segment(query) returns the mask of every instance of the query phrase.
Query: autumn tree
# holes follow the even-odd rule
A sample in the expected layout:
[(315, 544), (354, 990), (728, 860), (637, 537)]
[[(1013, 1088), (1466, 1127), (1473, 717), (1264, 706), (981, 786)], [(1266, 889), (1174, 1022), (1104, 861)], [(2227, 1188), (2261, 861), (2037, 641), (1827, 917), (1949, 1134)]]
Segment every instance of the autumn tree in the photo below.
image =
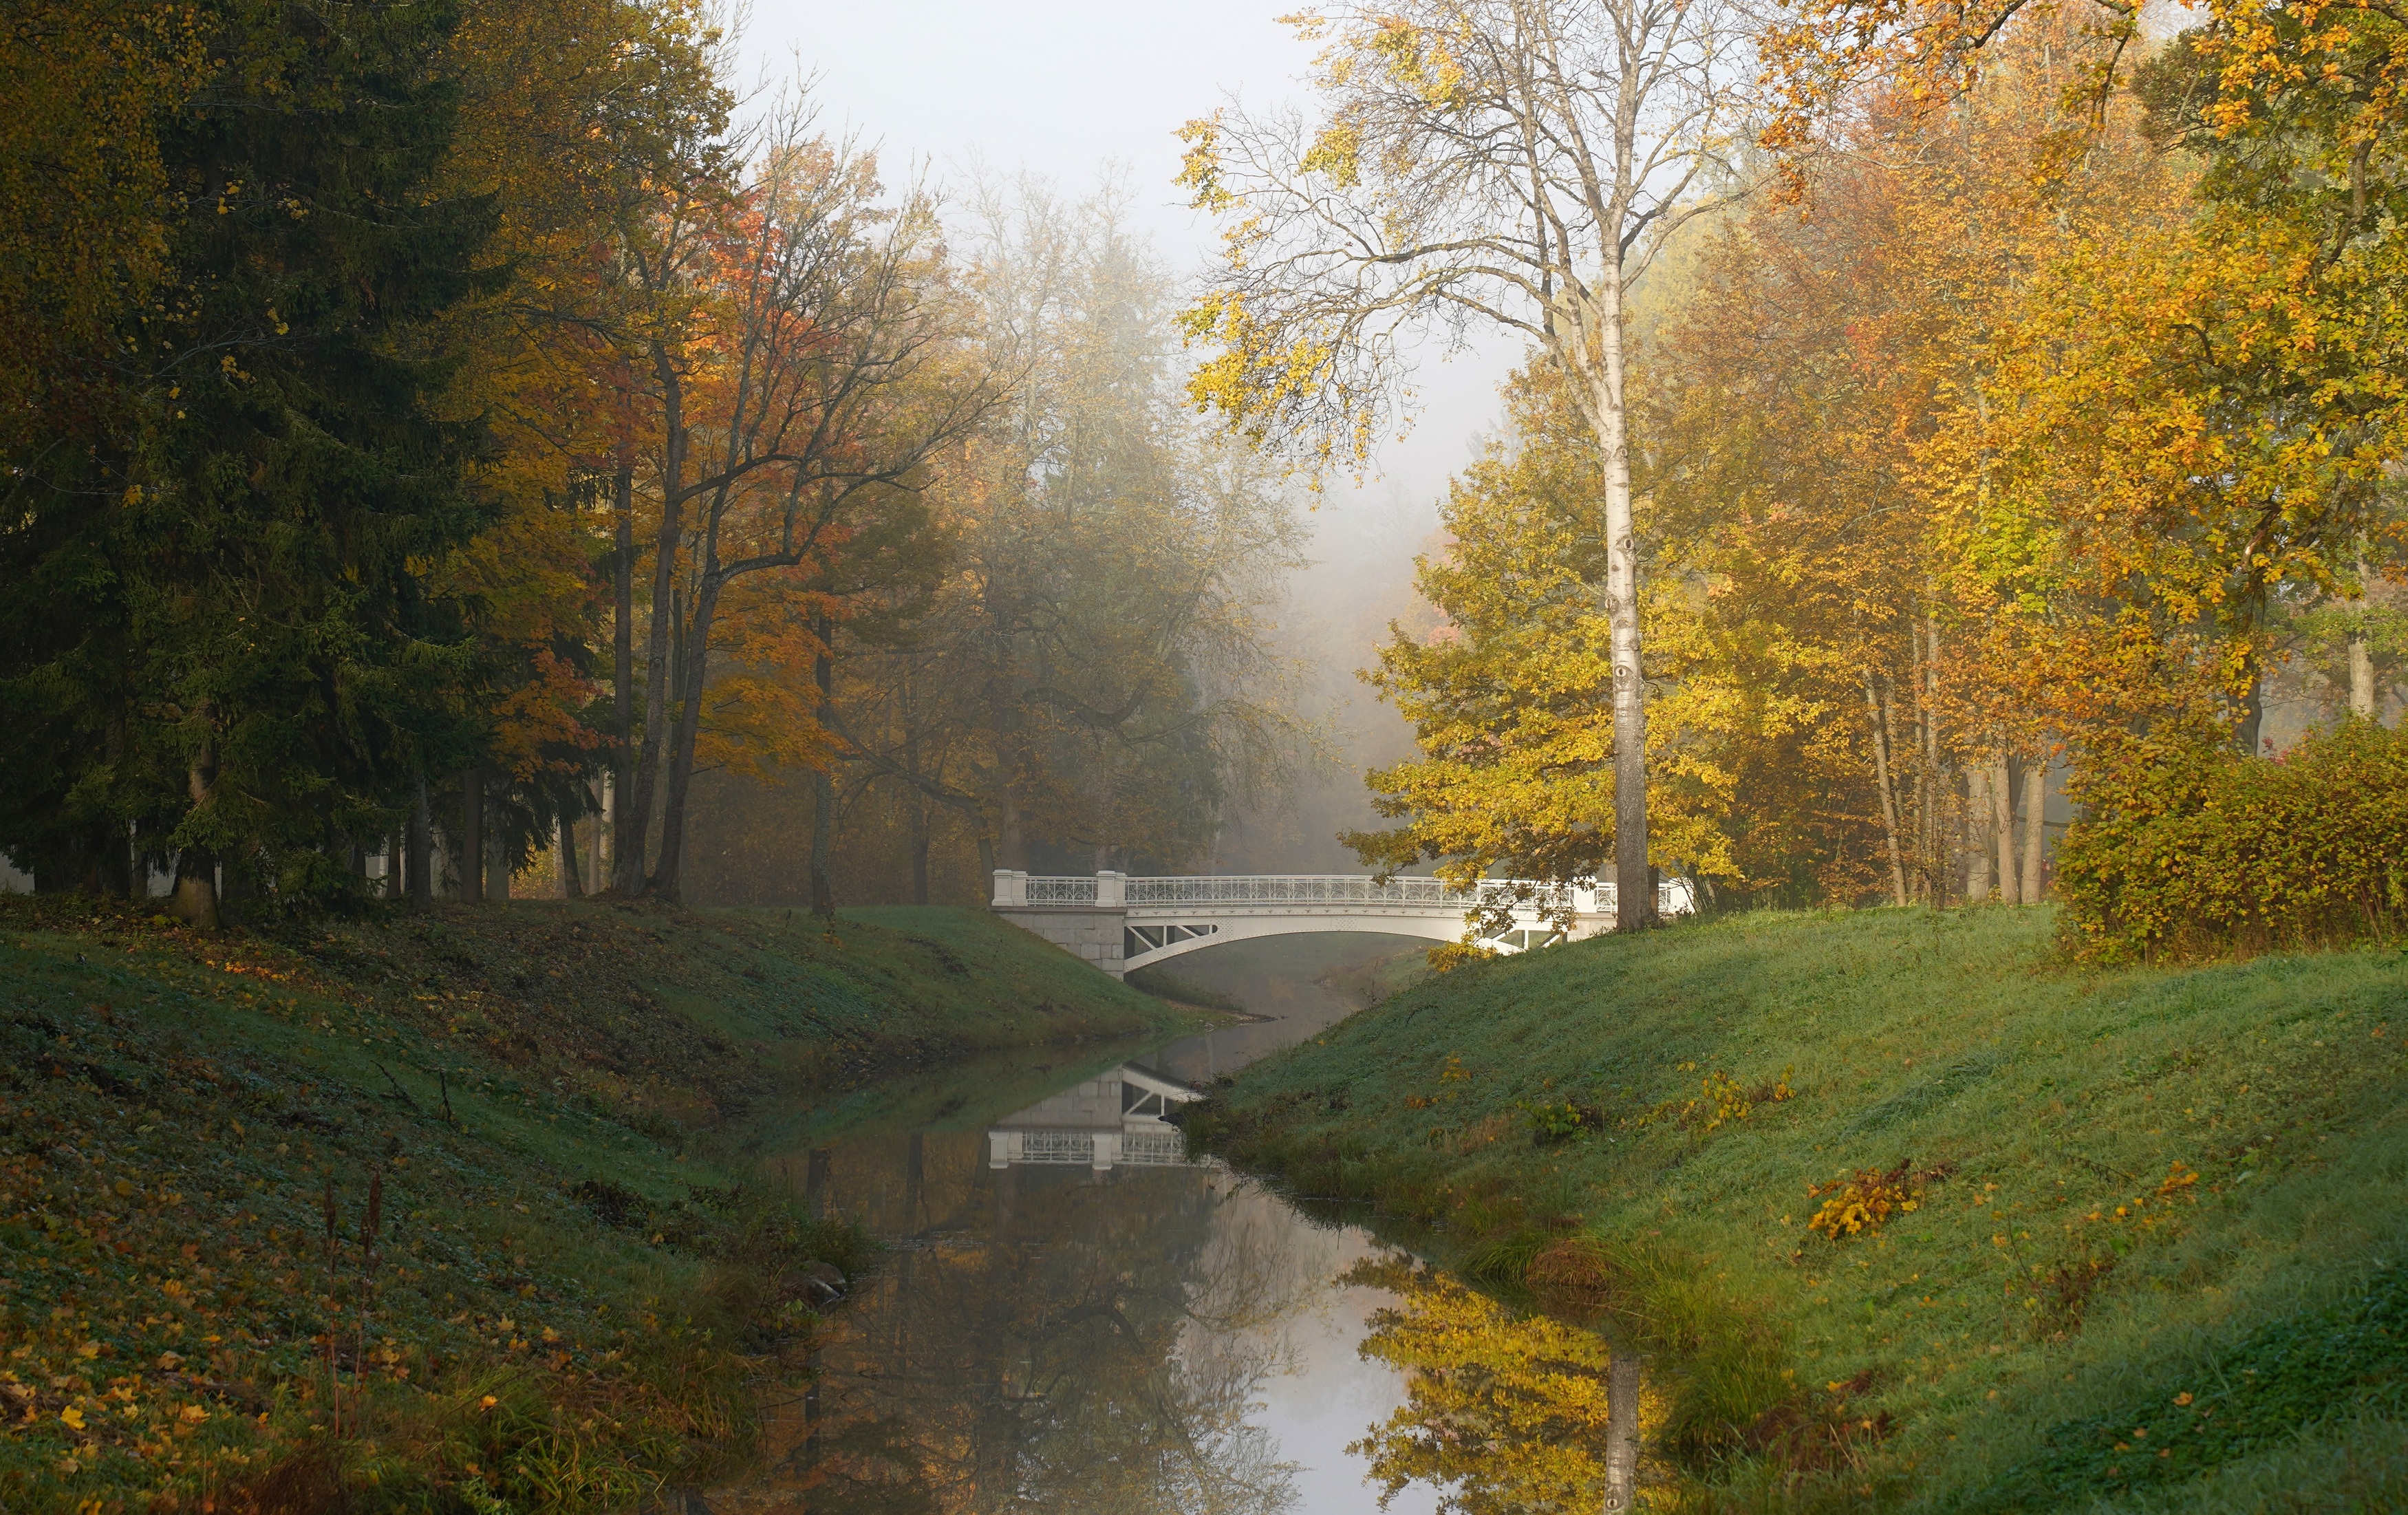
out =
[(955, 230), (982, 365), (1002, 383), (1000, 399), (977, 426), (929, 459), (924, 495), (943, 554), (935, 584), (924, 596), (908, 573), (863, 589), (830, 626), (828, 728), (839, 738), (827, 778), (810, 778), (814, 859), (825, 852), (836, 887), (853, 897), (984, 899), (992, 867), (1179, 869), (1204, 850), (1232, 800), (1277, 780), (1297, 738), (1264, 617), (1297, 542), (1297, 501), (1270, 466), (1190, 413), (1179, 392), (1171, 276), (1127, 227), (1116, 188), (1080, 203), (1026, 183), (981, 191)]
[[(767, 146), (755, 179), (740, 201), (716, 288), (727, 307), (718, 348), (684, 374), (674, 361), (656, 363), (664, 386), (707, 378), (709, 408), (678, 406), (681, 433), (665, 438), (652, 643), (657, 659), (677, 632), (681, 694), (668, 762), (655, 889), (674, 899), (715, 614), (727, 587), (749, 575), (820, 563), (842, 551), (850, 519), (881, 494), (907, 488), (924, 458), (971, 423), (989, 402), (986, 385), (972, 373), (940, 384), (938, 370), (954, 350), (949, 307), (938, 286), (937, 221), (924, 194), (882, 207), (874, 160), (844, 145), (805, 136), (809, 118), (797, 116)], [(657, 563), (674, 563), (681, 551), (694, 563), (682, 625), (664, 614)], [(645, 800), (655, 729), (667, 714), (647, 695), (647, 765), (638, 773), (636, 801)], [(696, 508), (690, 529), (682, 519), (689, 501)]]
[(1652, 923), (1638, 548), (1633, 538), (1627, 293), (1662, 239), (1745, 187), (1738, 154), (1754, 70), (1748, 17), (1716, 1), (1429, 0), (1397, 9), (1349, 7), (1306, 13), (1303, 34), (1324, 45), (1316, 67), (1317, 114), (1254, 116), (1233, 109), (1190, 123), (1184, 185), (1228, 222), (1226, 268), (1185, 320), (1190, 337), (1218, 350), (1199, 366), (1190, 391), (1252, 437), (1295, 449), (1313, 465), (1363, 461), (1398, 407), (1412, 333), (1431, 328), (1457, 342), (1475, 328), (1519, 334), (1564, 369), (1600, 453), (1601, 507), (1592, 528), (1607, 546), (1601, 599), (1612, 634), (1613, 760), (1612, 832), (1619, 925), (1627, 930)]
[(458, 860), (474, 789), (484, 856), (457, 873), (466, 897), (506, 888), (509, 874), (597, 804), (592, 779), (608, 764), (625, 793), (634, 727), (635, 469), (643, 409), (636, 375), (642, 331), (682, 311), (680, 295), (654, 292), (629, 274), (623, 234), (665, 202), (709, 193), (725, 179), (728, 94), (721, 80), (723, 36), (695, 9), (628, 0), (480, 5), (466, 17), (449, 50), (463, 98), (460, 128), (443, 171), (447, 185), (491, 199), (498, 213), (487, 257), (510, 272), (447, 314), (445, 339), (465, 353), (444, 404), (455, 415), (480, 417), (493, 437), (475, 477), (498, 514), (475, 541), (434, 566), (437, 592), (461, 604), (475, 637), (487, 725), (478, 771), (432, 776)]

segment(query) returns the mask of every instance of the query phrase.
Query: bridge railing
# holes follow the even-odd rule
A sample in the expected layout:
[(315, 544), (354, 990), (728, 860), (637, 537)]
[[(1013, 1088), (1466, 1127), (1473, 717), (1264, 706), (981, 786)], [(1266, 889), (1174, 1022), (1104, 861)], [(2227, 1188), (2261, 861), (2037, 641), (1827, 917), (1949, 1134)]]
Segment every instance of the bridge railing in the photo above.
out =
[[(1464, 911), (1522, 903), (1545, 913), (1611, 913), (1616, 906), (1616, 885), (1611, 880), (1559, 882), (1503, 879), (1482, 880), (1471, 890), (1457, 889), (1433, 878), (1398, 877), (1381, 881), (1368, 876), (1176, 876), (1134, 878), (1110, 871), (1093, 876), (1034, 876), (1014, 870), (996, 870), (994, 906), (997, 908), (1086, 908), (1128, 907), (1163, 908), (1240, 908), (1248, 906), (1408, 906)], [(1686, 880), (1671, 879), (1659, 886), (1658, 909), (1667, 914), (1685, 913), (1694, 907)]]
[(1543, 908), (1561, 908), (1576, 891), (1565, 885), (1508, 880), (1486, 880), (1473, 890), (1461, 890), (1431, 878), (1394, 878), (1382, 881), (1364, 876), (1176, 876), (1128, 879), (1125, 896), (1129, 905), (1181, 906), (1264, 904), (1278, 905), (1419, 905), (1461, 909), (1524, 897)]

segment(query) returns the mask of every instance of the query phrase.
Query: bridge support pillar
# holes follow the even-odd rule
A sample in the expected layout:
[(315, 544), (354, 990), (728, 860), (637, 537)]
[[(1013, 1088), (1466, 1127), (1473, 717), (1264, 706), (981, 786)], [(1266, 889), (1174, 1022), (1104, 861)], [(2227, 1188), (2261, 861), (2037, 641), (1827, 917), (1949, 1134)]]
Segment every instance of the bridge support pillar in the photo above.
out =
[(1125, 876), (1116, 873), (1100, 874), (1096, 882), (1096, 901), (1065, 908), (1057, 905), (1033, 908), (1028, 900), (1029, 876), (1025, 872), (999, 869), (994, 874), (995, 889), (991, 908), (1004, 920), (1062, 948), (1118, 979), (1125, 974)]

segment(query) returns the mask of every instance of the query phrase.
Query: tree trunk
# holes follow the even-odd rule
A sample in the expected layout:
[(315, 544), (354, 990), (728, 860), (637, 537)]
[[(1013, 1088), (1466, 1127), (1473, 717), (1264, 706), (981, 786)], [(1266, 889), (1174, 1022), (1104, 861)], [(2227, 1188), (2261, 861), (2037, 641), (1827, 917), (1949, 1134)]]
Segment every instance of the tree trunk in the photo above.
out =
[(423, 911), (430, 908), (434, 898), (432, 869), (432, 819), (423, 772), (416, 776), (414, 799), (408, 825), (408, 887), (413, 909)]
[(2013, 905), (2020, 903), (2014, 846), (2014, 818), (2016, 804), (2011, 758), (2002, 747), (1990, 761), (1988, 790), (1992, 806), (1992, 832), (2000, 897), (2002, 904)]
[(509, 857), (507, 839), (498, 828), (488, 824), (485, 864), (485, 892), (488, 902), (499, 904), (509, 902), (513, 870)]
[(137, 898), (135, 862), (130, 833), (124, 825), (105, 824), (94, 829), (95, 870), (100, 892), (112, 897), (130, 900)]
[(2370, 641), (2362, 627), (2352, 627), (2347, 636), (2348, 690), (2350, 709), (2355, 714), (2372, 721), (2376, 717), (2375, 683)]
[(2042, 758), (2028, 762), (2024, 776), (2024, 805), (2026, 815), (2023, 852), (2022, 902), (2027, 905), (2038, 905), (2042, 901), (2042, 866), (2044, 851), (2044, 792), (2046, 762)]
[(556, 822), (558, 844), (558, 865), (562, 881), (562, 898), (568, 900), (577, 900), (582, 896), (582, 884), (573, 820), (564, 817)]
[[(188, 846), (179, 852), (171, 913), (196, 929), (214, 933), (221, 926), (216, 883), (217, 857), (210, 849)], [(218, 767), (214, 738), (205, 739), (188, 765), (188, 793), (196, 813), (212, 807)]]
[(635, 550), (633, 528), (632, 467), (622, 466), (617, 476), (615, 503), (613, 669), (615, 738), (607, 782), (605, 824), (611, 836), (607, 858), (613, 873), (604, 878), (601, 887), (624, 893), (633, 893), (635, 880), (619, 873), (625, 853), (617, 835), (617, 817), (611, 801), (624, 802), (632, 779), (634, 722), (632, 585)]
[(1968, 772), (1966, 900), (1969, 905), (1983, 905), (1989, 899), (1991, 859), (1985, 834), (1992, 808), (1989, 793), (1990, 776), (1986, 766), (1976, 766)]
[(914, 801), (911, 817), (910, 837), (913, 902), (921, 907), (930, 905), (930, 882), (929, 872), (930, 829), (925, 803)]
[[(915, 788), (907, 792), (909, 836), (911, 858), (913, 904), (925, 907), (930, 903), (928, 868), (930, 830), (927, 799)], [(906, 770), (916, 779), (920, 777), (920, 733), (917, 722), (915, 670), (907, 658), (902, 675), (900, 695), (904, 730), (903, 752)]]
[(1875, 676), (1869, 673), (1864, 683), (1870, 722), (1873, 737), (1877, 785), (1881, 798), (1894, 903), (1901, 908), (1908, 903), (1906, 877), (1900, 844), (1899, 808), (1891, 773), (1886, 703), (1878, 696)]
[(2263, 756), (2263, 726), (2264, 703), (2262, 668), (2253, 654), (2241, 718), (2235, 732), (2235, 744), (2243, 754), (2254, 757)]
[[(836, 910), (832, 877), (832, 836), (835, 821), (832, 771), (824, 765), (812, 775), (813, 824), (810, 858), (810, 883), (812, 910), (832, 923)], [(823, 730), (833, 729), (833, 626), (831, 618), (824, 615), (814, 618), (813, 632), (818, 643), (813, 661), (813, 676), (818, 696), (814, 714)]]
[(407, 825), (393, 832), (384, 840), (384, 896), (388, 901), (398, 902), (404, 898), (404, 869)]
[(631, 788), (622, 795), (625, 802), (617, 838), (620, 853), (616, 879), (623, 893), (632, 894), (643, 892), (646, 836), (669, 731), (667, 714), (671, 633), (677, 618), (675, 601), (676, 573), (682, 539), (681, 486), (685, 441), (682, 425), (682, 388), (664, 350), (655, 350), (655, 368), (661, 379), (665, 449), (661, 522), (654, 543), (654, 578), (649, 635), (641, 753)]
[(718, 595), (718, 585), (707, 576), (696, 595), (692, 618), (677, 661), (680, 670), (679, 710), (667, 784), (663, 801), (660, 855), (652, 876), (652, 888), (670, 902), (680, 901), (683, 835), (702, 710), (710, 636)]
[(459, 870), (460, 898), (464, 904), (476, 905), (483, 901), (484, 813), (482, 774), (472, 767), (462, 774), (462, 844)]
[(1600, 382), (1590, 384), (1603, 471), (1607, 558), (1605, 597), (1610, 628), (1614, 772), (1614, 857), (1617, 932), (1644, 929), (1656, 924), (1656, 899), (1649, 889), (1646, 723), (1633, 504), (1629, 463), (1625, 374), (1624, 290), (1618, 257), (1608, 256), (1600, 268), (1596, 302)]
[(1017, 782), (1016, 744), (1017, 723), (1010, 702), (1011, 693), (1008, 684), (996, 711), (996, 745), (997, 830), (994, 867), (1017, 870), (1028, 866)]
[(1952, 871), (1942, 862), (1948, 832), (1947, 799), (1953, 795), (1954, 782), (1942, 767), (1939, 708), (1940, 688), (1940, 639), (1937, 626), (1927, 606), (1923, 622), (1924, 665), (1921, 683), (1924, 754), (1928, 807), (1925, 825), (1927, 847), (1925, 870), (1929, 881), (1930, 902), (1936, 908), (1947, 906), (1947, 885)]

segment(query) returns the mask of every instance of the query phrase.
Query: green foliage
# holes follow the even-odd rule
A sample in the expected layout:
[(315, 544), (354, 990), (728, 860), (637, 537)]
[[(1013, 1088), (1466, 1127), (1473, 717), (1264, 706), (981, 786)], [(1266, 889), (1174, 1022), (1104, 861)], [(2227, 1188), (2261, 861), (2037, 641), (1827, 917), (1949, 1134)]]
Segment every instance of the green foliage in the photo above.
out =
[(2194, 746), (2154, 751), (2076, 777), (2080, 817), (2068, 833), (2057, 866), (2067, 938), (2079, 956), (2100, 964), (2217, 955), (2392, 936), (2408, 900), (2408, 737), (2355, 719), (2308, 737), (2280, 759), (2254, 759), (2223, 747)]
[(474, 290), (493, 207), (430, 192), (455, 129), (456, 93), (439, 66), (457, 16), (451, 5), (351, 7), (338, 25), (306, 9), (230, 0), (210, 8), (214, 78), (191, 102), (154, 123), (165, 194), (173, 206), (156, 296), (125, 311), (116, 332), (124, 427), (80, 448), (39, 436), (10, 460), (9, 507), (19, 525), (0, 539), (13, 592), (0, 607), (0, 759), (18, 776), (0, 807), (0, 838), (47, 883), (137, 829), (146, 851), (222, 858), (238, 880), (297, 899), (337, 898), (360, 886), (329, 859), (342, 839), (380, 836), (397, 821), (406, 774), (458, 755), (471, 738), (459, 629), (426, 603), (420, 565), (472, 536), (484, 518), (462, 477), (483, 445), (482, 427), (437, 414), (451, 365), (425, 342), (429, 323)]
[(1594, 1107), (1565, 1100), (1523, 1102), (1518, 1106), (1527, 1121), (1533, 1139), (1539, 1145), (1548, 1145), (1592, 1134), (1603, 1124), (1604, 1117)]

